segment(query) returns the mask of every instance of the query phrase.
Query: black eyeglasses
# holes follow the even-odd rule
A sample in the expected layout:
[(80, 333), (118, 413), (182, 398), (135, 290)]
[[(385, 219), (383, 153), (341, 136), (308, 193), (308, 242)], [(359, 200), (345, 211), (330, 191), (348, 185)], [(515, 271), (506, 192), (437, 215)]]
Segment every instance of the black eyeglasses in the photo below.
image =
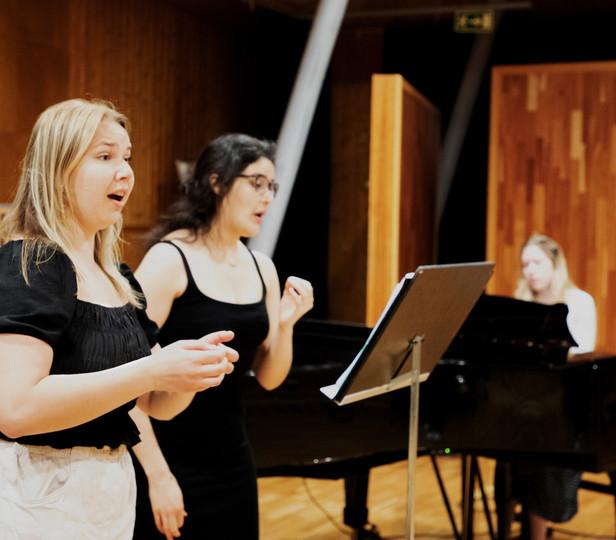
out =
[(271, 195), (275, 197), (279, 189), (279, 184), (274, 180), (269, 180), (265, 175), (259, 174), (239, 174), (238, 177), (247, 178), (252, 186), (256, 191), (260, 195), (264, 195), (268, 190), (273, 194)]

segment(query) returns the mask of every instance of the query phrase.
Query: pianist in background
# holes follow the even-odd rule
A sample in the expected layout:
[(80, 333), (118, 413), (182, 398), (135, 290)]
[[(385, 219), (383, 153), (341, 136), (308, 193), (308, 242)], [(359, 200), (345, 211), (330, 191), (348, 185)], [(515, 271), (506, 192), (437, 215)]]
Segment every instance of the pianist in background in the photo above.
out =
[[(579, 346), (570, 348), (569, 355), (593, 351), (595, 347), (596, 335), (596, 310), (595, 303), (591, 295), (575, 286), (569, 277), (565, 255), (560, 245), (548, 236), (536, 234), (528, 238), (521, 251), (521, 273), (515, 294), (515, 298), (546, 304), (565, 303), (569, 310), (567, 321), (570, 332)], [(566, 522), (577, 513), (577, 492), (582, 472), (569, 469), (520, 463), (514, 469), (514, 491), (528, 513), (531, 539), (542, 540), (546, 537), (548, 522)]]
[(169, 539), (180, 535), (185, 539), (258, 539), (258, 513), (256, 471), (251, 448), (244, 427), (241, 384), (245, 373), (251, 369), (262, 387), (273, 390), (285, 380), (291, 366), (293, 325), (313, 306), (312, 284), (298, 277), (288, 277), (281, 295), (278, 276), (273, 263), (267, 256), (249, 250), (241, 239), (256, 235), (279, 186), (275, 179), (274, 144), (241, 134), (228, 134), (215, 139), (201, 153), (191, 177), (182, 185), (182, 193), (153, 231), (153, 244), (136, 272), (146, 296), (148, 315), (160, 325), (159, 344), (208, 334), (212, 328), (234, 330), (235, 338), (231, 344), (241, 355), (234, 371), (220, 387), (206, 392), (166, 426), (144, 416), (137, 418), (143, 442), (134, 449), (145, 473), (138, 472), (138, 492), (136, 538), (161, 538), (161, 532)]

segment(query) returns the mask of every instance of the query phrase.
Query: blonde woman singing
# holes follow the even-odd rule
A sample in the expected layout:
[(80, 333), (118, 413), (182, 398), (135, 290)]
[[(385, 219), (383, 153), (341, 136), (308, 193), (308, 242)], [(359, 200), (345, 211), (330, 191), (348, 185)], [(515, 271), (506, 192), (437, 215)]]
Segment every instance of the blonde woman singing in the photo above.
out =
[(71, 99), (48, 108), (38, 118), (27, 147), (15, 202), (0, 228), (0, 537), (4, 540), (35, 539), (131, 539), (134, 522), (135, 484), (134, 473), (127, 448), (140, 440), (129, 413), (137, 401), (140, 408), (155, 418), (169, 419), (187, 406), (196, 391), (220, 384), (224, 376), (232, 371), (237, 354), (222, 344), (233, 337), (231, 332), (217, 332), (203, 338), (173, 343), (152, 353), (156, 327), (145, 315), (145, 301), (129, 269), (118, 264), (118, 241), (122, 211), (133, 189), (134, 178), (130, 163), (131, 147), (126, 118), (107, 103)]

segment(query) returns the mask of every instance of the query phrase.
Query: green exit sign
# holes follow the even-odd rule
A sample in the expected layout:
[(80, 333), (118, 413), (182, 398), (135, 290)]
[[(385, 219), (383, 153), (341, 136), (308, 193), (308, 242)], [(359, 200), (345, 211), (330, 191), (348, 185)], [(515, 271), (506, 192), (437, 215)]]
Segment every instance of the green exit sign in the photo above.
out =
[(492, 32), (494, 21), (494, 14), (493, 10), (459, 10), (454, 12), (454, 29), (456, 32), (469, 33), (487, 33)]

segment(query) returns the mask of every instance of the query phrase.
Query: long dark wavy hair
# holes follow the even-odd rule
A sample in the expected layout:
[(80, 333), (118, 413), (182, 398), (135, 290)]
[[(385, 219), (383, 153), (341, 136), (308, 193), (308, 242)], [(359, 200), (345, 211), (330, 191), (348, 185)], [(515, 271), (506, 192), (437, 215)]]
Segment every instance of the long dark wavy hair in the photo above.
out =
[[(181, 185), (181, 193), (179, 197), (160, 218), (158, 223), (148, 236), (151, 245), (155, 243), (172, 231), (179, 229), (187, 229), (191, 234), (192, 240), (196, 240), (199, 235), (208, 231), (222, 201), (239, 175), (251, 164), (263, 157), (275, 162), (276, 146), (274, 142), (238, 133), (233, 133), (220, 136), (209, 143), (200, 154), (190, 178)], [(212, 175), (216, 176), (216, 192), (213, 188), (211, 180)]]

